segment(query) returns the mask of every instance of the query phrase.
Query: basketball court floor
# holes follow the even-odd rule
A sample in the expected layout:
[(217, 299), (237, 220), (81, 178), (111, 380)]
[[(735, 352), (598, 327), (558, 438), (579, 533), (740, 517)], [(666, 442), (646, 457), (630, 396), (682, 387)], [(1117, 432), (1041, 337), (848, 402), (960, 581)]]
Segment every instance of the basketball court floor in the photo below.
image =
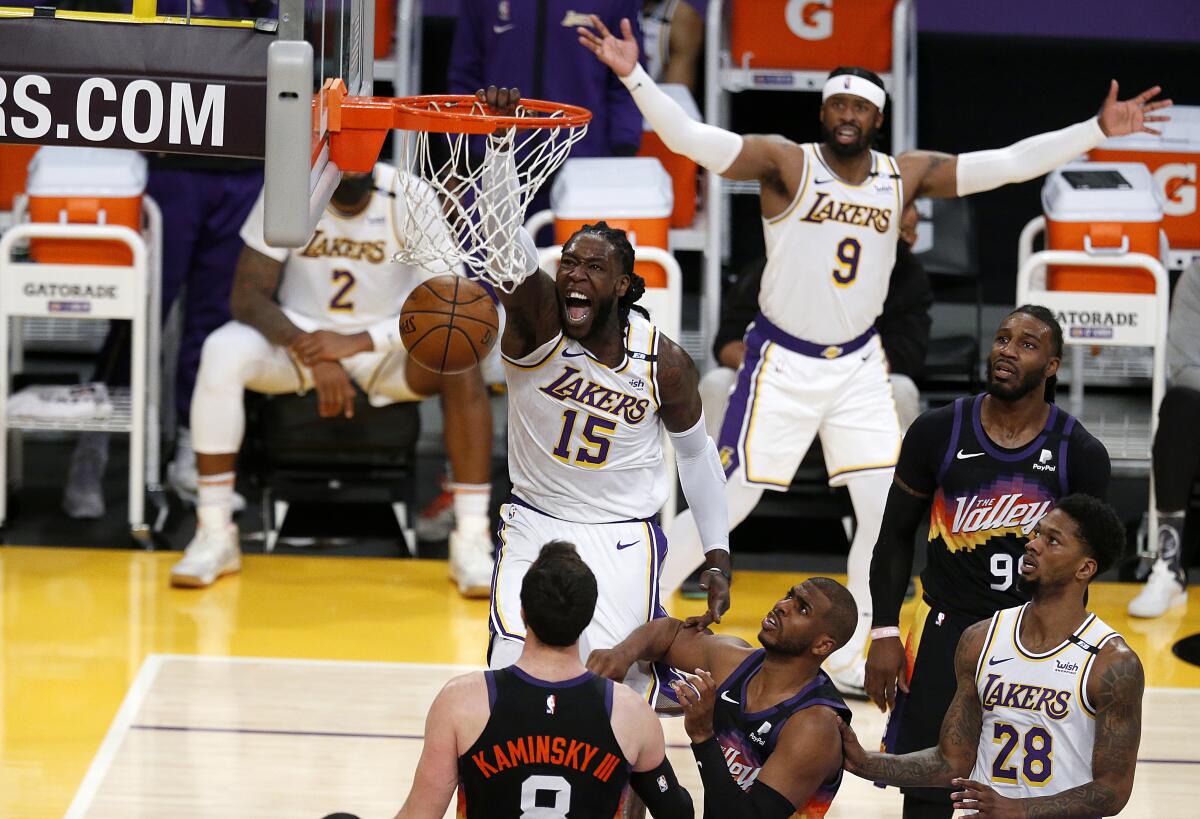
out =
[[(479, 664), (486, 642), (486, 602), (459, 599), (441, 561), (248, 555), (242, 573), (203, 591), (173, 590), (166, 583), (174, 553), (8, 547), (0, 550), (0, 817), (320, 817), (341, 810), (369, 819), (392, 816), (403, 801), (419, 754), (428, 704), (447, 678)], [(1144, 730), (1134, 795), (1124, 817), (1194, 816), (1200, 758), (1200, 669), (1175, 658), (1169, 647), (1180, 637), (1200, 631), (1200, 612), (1193, 608), (1154, 622), (1129, 621), (1122, 612), (1136, 587), (1102, 583), (1091, 594), (1098, 613), (1126, 636), (1144, 660), (1147, 676)], [(764, 572), (742, 572), (722, 630), (753, 641), (761, 616), (796, 576)], [(899, 796), (848, 776), (829, 816), (899, 816)], [(683, 782), (698, 796), (701, 788), (679, 719), (666, 722), (670, 754)], [(879, 739), (884, 720), (872, 707), (855, 704), (855, 725), (865, 745)]]

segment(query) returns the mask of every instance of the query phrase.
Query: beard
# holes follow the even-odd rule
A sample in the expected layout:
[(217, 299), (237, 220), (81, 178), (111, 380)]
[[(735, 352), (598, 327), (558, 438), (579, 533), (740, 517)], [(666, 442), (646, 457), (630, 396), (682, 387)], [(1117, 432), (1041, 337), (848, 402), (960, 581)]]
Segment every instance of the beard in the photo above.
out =
[(849, 158), (859, 156), (869, 149), (874, 144), (878, 131), (876, 127), (870, 127), (861, 133), (858, 140), (849, 144), (843, 144), (837, 141), (835, 132), (836, 128), (827, 127), (822, 121), (821, 126), (822, 139), (825, 145), (836, 155), (842, 158)]
[(1038, 578), (1026, 578), (1018, 574), (1016, 581), (1016, 588), (1021, 592), (1030, 597), (1034, 596), (1041, 587), (1041, 580)]
[(1005, 385), (996, 382), (989, 368), (989, 373), (986, 391), (992, 396), (1005, 401), (1016, 401), (1027, 395), (1042, 384), (1042, 374), (1038, 371), (1030, 372), (1014, 385)]

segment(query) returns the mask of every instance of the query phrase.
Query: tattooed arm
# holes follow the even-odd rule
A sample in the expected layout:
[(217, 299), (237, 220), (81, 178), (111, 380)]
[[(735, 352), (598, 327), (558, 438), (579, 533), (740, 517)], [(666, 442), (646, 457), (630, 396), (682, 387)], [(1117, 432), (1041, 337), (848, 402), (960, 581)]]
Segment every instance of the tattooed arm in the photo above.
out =
[(289, 320), (275, 300), (275, 294), (283, 267), (283, 263), (245, 246), (238, 259), (231, 300), (231, 311), (234, 319), (255, 328), (272, 343), (287, 347), (304, 332)]
[(841, 724), (844, 751), (844, 766), (846, 770), (868, 780), (899, 786), (949, 787), (952, 779), (969, 774), (974, 764), (982, 723), (982, 711), (976, 686), (975, 672), (990, 620), (986, 620), (969, 627), (960, 638), (955, 657), (957, 691), (943, 720), (938, 746), (920, 751), (901, 755), (865, 752), (848, 726)]

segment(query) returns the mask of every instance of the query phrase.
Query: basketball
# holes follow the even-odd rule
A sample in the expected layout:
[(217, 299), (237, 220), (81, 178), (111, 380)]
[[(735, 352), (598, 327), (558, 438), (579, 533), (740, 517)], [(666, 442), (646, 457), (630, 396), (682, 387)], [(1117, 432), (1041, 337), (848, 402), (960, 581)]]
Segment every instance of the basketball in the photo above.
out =
[(461, 276), (445, 274), (433, 278), (416, 287), (403, 304), (399, 320), (402, 340), (410, 356), (427, 369), (442, 373), (459, 373), (479, 364), (489, 353), (499, 334), (498, 314), (490, 296), (480, 284)]

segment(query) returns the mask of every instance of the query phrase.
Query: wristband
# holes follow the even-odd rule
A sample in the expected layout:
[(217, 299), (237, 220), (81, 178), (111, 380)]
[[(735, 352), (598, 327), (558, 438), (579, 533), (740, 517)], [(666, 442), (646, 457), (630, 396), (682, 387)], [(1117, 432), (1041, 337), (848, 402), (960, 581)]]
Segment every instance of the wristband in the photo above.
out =
[(875, 628), (870, 631), (870, 636), (872, 640), (891, 638), (899, 638), (901, 634), (899, 627), (894, 626), (883, 627)]
[(720, 574), (725, 578), (727, 582), (731, 583), (732, 578), (730, 573), (719, 567), (711, 567), (704, 570), (707, 572), (716, 572)]

